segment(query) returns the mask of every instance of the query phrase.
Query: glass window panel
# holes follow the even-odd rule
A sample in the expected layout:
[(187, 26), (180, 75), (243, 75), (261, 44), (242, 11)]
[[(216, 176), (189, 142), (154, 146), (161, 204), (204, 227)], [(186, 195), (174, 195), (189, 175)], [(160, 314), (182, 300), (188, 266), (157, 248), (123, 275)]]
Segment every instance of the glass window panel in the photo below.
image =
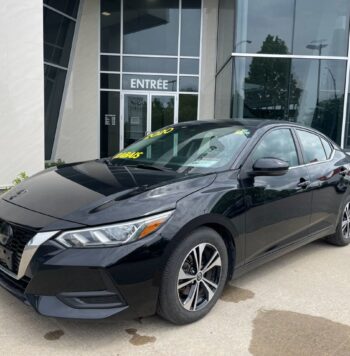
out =
[(177, 76), (148, 75), (148, 76), (128, 74), (123, 74), (123, 89), (128, 90), (154, 91), (165, 91), (163, 92), (172, 91), (177, 91)]
[(119, 72), (120, 70), (120, 57), (118, 56), (101, 56), (100, 66), (102, 71), (114, 71)]
[(217, 70), (220, 70), (230, 57), (233, 51), (234, 33), (234, 24), (235, 2), (231, 0), (220, 0), (219, 3), (218, 31), (217, 59)]
[(72, 17), (76, 18), (77, 16), (79, 5), (79, 0), (44, 0), (44, 4), (48, 4), (47, 5), (56, 9)]
[(180, 64), (180, 74), (199, 74), (199, 60), (195, 59), (181, 59)]
[(126, 147), (133, 143), (137, 141), (146, 135), (147, 127), (147, 95), (132, 95), (128, 94), (123, 98), (125, 98), (124, 107), (124, 147)]
[(164, 73), (177, 74), (177, 59), (171, 58), (159, 58), (131, 57), (123, 56), (123, 72), (130, 72), (153, 73)]
[(311, 163), (325, 160), (326, 159), (326, 155), (322, 144), (320, 140), (319, 136), (313, 134), (309, 132), (302, 130), (297, 130), (297, 133), (299, 137), (303, 150), (304, 157), (305, 161), (305, 163)]
[(299, 164), (298, 157), (295, 145), (294, 140), (289, 129), (278, 129), (270, 132), (265, 135), (258, 144), (252, 155), (252, 161), (254, 162), (259, 159), (264, 158), (276, 158), (288, 162), (291, 167), (297, 166)]
[(327, 141), (321, 137), (321, 139), (326, 155), (327, 159), (329, 159), (332, 153), (332, 149), (331, 146), (328, 141)]
[(182, 0), (181, 29), (181, 56), (199, 56), (200, 46), (201, 17), (201, 0)]
[(120, 89), (120, 76), (119, 74), (101, 73), (101, 89)]
[[(236, 58), (234, 63), (232, 107), (233, 112), (231, 116), (235, 117), (256, 118), (264, 118), (294, 121), (319, 130), (334, 140), (339, 143), (341, 137), (342, 117), (344, 97), (346, 61), (336, 60), (284, 59), (278, 58)], [(228, 103), (225, 103), (227, 111)]]
[(55, 137), (58, 119), (60, 110), (65, 82), (66, 75), (66, 71), (58, 68), (47, 65), (44, 66), (45, 90), (45, 159), (50, 161)]
[(100, 96), (101, 103), (100, 104), (100, 132), (101, 137), (100, 142), (101, 157), (109, 157), (113, 155), (119, 151), (120, 111), (120, 92), (109, 92), (101, 91)]
[(290, 59), (268, 58), (237, 58), (234, 63), (233, 86), (233, 117), (238, 118), (251, 118), (284, 119), (288, 104), (288, 87), (290, 68)]
[(292, 61), (289, 100), (289, 119), (317, 129), (322, 132), (335, 141), (340, 143), (342, 122), (346, 68), (346, 61), (334, 60), (313, 60), (295, 59)]
[(198, 87), (199, 81), (198, 77), (180, 77), (179, 87), (179, 91), (188, 92), (198, 92)]
[(166, 126), (174, 124), (174, 96), (167, 96), (161, 95), (163, 96), (152, 96), (152, 125), (151, 130), (154, 131)]
[(121, 0), (101, 0), (101, 52), (110, 53), (120, 53), (120, 47), (121, 25)]
[(294, 41), (294, 54), (307, 55), (347, 56), (348, 39), (349, 29), (349, 19), (350, 5), (348, 0), (307, 0), (296, 0), (295, 30)]
[[(294, 2), (296, 0), (237, 0), (236, 5), (236, 37), (234, 41), (233, 52), (266, 53), (285, 54), (290, 53), (292, 49)], [(228, 28), (224, 30), (230, 31)]]
[(45, 61), (51, 63), (65, 67), (68, 67), (69, 60), (73, 37), (74, 34), (75, 22), (49, 9), (44, 8), (44, 57)]
[(191, 121), (197, 120), (198, 112), (198, 95), (179, 94), (179, 113), (178, 122), (182, 122)]
[(124, 1), (124, 53), (129, 54), (177, 55), (178, 51), (179, 11), (179, 0), (173, 0), (154, 1), (144, 0), (134, 0), (132, 1)]

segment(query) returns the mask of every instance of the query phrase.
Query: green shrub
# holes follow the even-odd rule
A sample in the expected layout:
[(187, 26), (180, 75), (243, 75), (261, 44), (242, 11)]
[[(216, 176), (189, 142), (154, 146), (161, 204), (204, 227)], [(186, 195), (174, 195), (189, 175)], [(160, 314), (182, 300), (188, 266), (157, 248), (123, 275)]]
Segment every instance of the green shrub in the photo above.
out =
[(59, 167), (65, 164), (65, 162), (63, 160), (59, 159), (56, 161), (46, 162), (45, 165), (45, 169), (47, 169), (53, 167)]

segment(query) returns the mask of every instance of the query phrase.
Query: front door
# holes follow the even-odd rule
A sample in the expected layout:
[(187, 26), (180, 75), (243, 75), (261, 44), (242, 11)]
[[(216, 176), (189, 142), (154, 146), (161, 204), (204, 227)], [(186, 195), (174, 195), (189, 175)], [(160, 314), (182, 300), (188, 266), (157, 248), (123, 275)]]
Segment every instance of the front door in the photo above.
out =
[[(241, 176), (248, 208), (246, 214), (246, 262), (249, 262), (297, 241), (308, 235), (311, 213), (311, 200), (312, 194), (307, 185), (309, 178), (307, 168), (301, 164), (294, 138), (289, 128), (282, 128), (267, 132), (260, 141), (248, 159), (242, 170)], [(259, 176), (253, 177), (248, 173), (252, 171), (253, 164), (258, 159), (268, 157), (277, 158), (289, 162), (290, 168), (284, 176)]]
[(149, 132), (154, 131), (162, 127), (176, 123), (177, 116), (175, 111), (176, 105), (176, 94), (152, 93), (139, 93), (131, 92), (129, 93), (124, 93), (123, 96), (121, 111), (120, 143), (121, 149), (135, 142), (143, 137)]

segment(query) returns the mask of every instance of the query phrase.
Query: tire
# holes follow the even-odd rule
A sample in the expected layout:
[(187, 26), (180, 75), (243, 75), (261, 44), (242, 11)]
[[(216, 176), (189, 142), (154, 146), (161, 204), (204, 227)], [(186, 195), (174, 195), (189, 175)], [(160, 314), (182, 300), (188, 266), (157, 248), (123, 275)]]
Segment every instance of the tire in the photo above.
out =
[[(201, 227), (186, 236), (174, 251), (170, 257), (163, 272), (159, 296), (157, 313), (165, 319), (175, 324), (181, 325), (194, 322), (204, 317), (213, 307), (221, 295), (227, 279), (228, 273), (228, 253), (226, 245), (221, 236), (215, 231), (206, 227)], [(198, 264), (199, 256), (202, 256), (201, 268), (198, 270)]]
[(349, 245), (350, 241), (350, 202), (347, 202), (340, 217), (338, 225), (335, 234), (327, 238), (326, 241), (331, 244), (338, 246), (345, 246)]

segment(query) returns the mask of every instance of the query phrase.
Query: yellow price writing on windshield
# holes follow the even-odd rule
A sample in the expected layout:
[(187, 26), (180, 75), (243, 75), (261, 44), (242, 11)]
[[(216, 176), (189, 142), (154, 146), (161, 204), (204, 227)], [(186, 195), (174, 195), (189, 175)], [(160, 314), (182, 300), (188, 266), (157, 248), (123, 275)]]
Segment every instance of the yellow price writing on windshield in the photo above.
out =
[(144, 139), (149, 139), (157, 137), (171, 133), (171, 132), (175, 130), (174, 129), (173, 127), (169, 128), (157, 131), (150, 134), (145, 137)]
[(250, 130), (246, 129), (241, 129), (239, 130), (234, 132), (235, 135), (240, 135), (249, 136), (250, 134)]
[(112, 158), (123, 159), (136, 159), (143, 155), (143, 152), (121, 152), (117, 154)]

